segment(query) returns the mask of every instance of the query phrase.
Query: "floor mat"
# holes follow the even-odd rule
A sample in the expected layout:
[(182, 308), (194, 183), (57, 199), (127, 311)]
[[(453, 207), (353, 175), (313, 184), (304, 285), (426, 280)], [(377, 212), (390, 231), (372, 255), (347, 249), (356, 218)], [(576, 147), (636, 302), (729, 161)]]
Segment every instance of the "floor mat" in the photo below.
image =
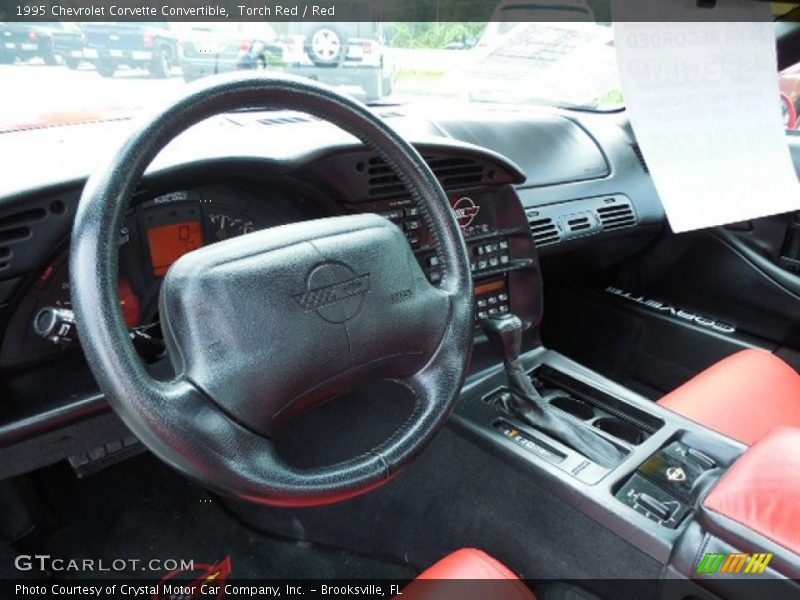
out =
[[(107, 566), (117, 559), (141, 559), (141, 563), (126, 564), (123, 570), (97, 575), (151, 579), (164, 575), (170, 569), (142, 572), (143, 563), (152, 559), (194, 560), (199, 563), (215, 564), (230, 556), (233, 578), (411, 578), (417, 573), (411, 566), (358, 555), (348, 552), (275, 538), (246, 526), (229, 513), (219, 500), (175, 473), (148, 454), (132, 459), (84, 480), (77, 480), (68, 468), (61, 466), (43, 472), (40, 481), (41, 490), (54, 513), (56, 525), (42, 540), (42, 552), (55, 557), (102, 560)], [(79, 573), (62, 572), (63, 578), (86, 576)]]

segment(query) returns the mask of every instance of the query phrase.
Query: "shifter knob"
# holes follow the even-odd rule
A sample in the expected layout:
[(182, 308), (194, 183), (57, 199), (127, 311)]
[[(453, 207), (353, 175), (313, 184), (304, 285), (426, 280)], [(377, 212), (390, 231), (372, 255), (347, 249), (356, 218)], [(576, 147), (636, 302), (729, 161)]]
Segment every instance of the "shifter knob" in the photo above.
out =
[(500, 315), (494, 315), (482, 320), (480, 324), (484, 332), (497, 352), (501, 354), (506, 362), (514, 361), (519, 357), (521, 346), (523, 326), (522, 322), (519, 317), (511, 313), (507, 313)]

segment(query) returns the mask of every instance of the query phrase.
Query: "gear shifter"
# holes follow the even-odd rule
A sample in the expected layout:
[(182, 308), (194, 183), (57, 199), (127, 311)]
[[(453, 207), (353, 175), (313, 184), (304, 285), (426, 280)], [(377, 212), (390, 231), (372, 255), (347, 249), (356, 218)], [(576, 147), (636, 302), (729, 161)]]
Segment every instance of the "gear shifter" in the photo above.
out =
[(509, 313), (490, 317), (481, 321), (481, 327), (494, 348), (503, 357), (511, 396), (506, 408), (516, 416), (533, 427), (552, 436), (600, 465), (610, 468), (622, 461), (622, 454), (615, 446), (595, 432), (558, 414), (539, 393), (518, 361), (522, 338), (522, 322), (516, 315)]

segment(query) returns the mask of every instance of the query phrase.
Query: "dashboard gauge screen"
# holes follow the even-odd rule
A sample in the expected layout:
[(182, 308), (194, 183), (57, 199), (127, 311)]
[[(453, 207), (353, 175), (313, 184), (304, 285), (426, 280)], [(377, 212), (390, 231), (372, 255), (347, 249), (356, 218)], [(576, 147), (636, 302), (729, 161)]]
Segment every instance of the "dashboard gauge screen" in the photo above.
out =
[(200, 221), (187, 221), (154, 227), (147, 230), (147, 236), (150, 253), (153, 274), (158, 277), (164, 276), (169, 268), (178, 258), (191, 251), (203, 247), (203, 235)]

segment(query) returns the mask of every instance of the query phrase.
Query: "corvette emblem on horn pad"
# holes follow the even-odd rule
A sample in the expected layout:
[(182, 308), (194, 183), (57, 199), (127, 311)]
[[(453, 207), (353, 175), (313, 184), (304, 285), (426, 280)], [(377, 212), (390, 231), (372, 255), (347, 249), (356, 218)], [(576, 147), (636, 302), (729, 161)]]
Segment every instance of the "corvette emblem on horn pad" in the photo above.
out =
[(341, 262), (326, 262), (315, 265), (309, 272), (306, 282), (306, 291), (293, 296), (305, 311), (314, 310), (322, 318), (332, 323), (344, 323), (355, 317), (360, 311), (366, 295), (370, 289), (370, 273), (359, 275), (349, 266)]

